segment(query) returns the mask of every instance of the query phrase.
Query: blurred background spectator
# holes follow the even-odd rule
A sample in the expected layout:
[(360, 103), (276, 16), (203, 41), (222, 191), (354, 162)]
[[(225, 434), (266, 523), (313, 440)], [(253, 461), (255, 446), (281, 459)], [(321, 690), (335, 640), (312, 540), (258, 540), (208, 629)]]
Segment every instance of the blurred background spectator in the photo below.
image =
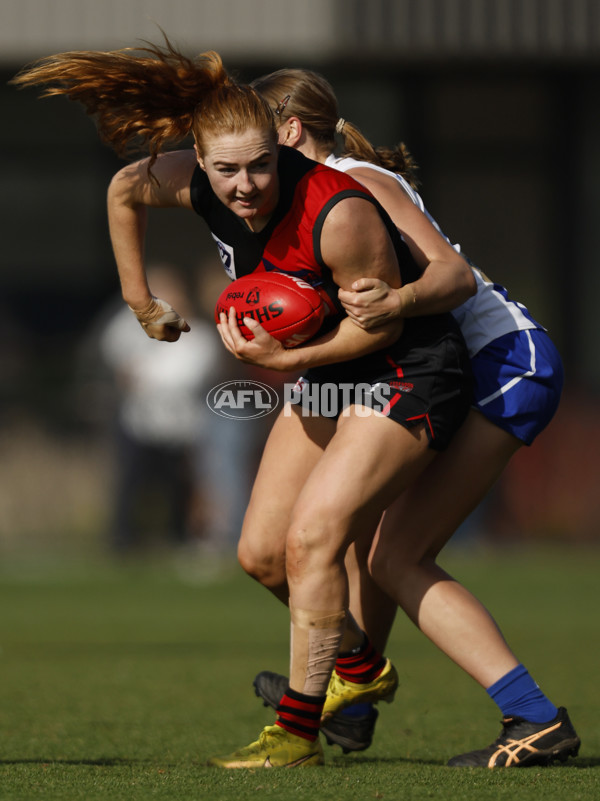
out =
[(149, 338), (121, 299), (119, 307), (103, 325), (98, 338), (99, 354), (111, 380), (117, 406), (109, 421), (114, 433), (113, 490), (114, 503), (110, 539), (114, 550), (124, 553), (164, 538), (174, 545), (181, 545), (207, 536), (206, 505), (203, 475), (197, 469), (196, 455), (207, 446), (210, 411), (205, 404), (205, 395), (214, 379), (220, 354), (220, 342), (214, 325), (200, 317), (194, 305), (195, 298), (182, 272), (172, 264), (148, 267), (148, 279), (152, 293), (166, 300), (187, 319), (192, 330), (174, 343), (163, 343)]

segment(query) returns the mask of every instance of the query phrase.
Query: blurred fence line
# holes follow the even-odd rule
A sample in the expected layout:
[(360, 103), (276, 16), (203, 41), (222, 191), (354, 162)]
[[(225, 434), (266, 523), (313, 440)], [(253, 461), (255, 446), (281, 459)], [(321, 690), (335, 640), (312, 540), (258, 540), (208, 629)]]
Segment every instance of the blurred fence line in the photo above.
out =
[(264, 0), (174, 0), (166, 5), (164, 0), (30, 0), (3, 0), (0, 30), (0, 61), (36, 58), (41, 53), (72, 49), (117, 48), (132, 44), (134, 39), (155, 39), (159, 25), (174, 38), (193, 49), (217, 49), (228, 57), (250, 62), (271, 59), (305, 59), (374, 58), (379, 62), (396, 58), (399, 52), (406, 59), (521, 58), (573, 58), (597, 53), (600, 48), (600, 7), (596, 0), (304, 0), (300, 3)]

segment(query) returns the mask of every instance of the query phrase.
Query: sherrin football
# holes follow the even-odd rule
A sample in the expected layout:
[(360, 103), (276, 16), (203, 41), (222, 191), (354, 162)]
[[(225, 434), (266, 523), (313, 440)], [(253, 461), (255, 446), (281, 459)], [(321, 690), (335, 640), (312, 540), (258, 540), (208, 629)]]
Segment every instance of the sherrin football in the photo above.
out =
[(268, 333), (277, 339), (287, 348), (293, 348), (305, 342), (317, 333), (326, 314), (326, 307), (318, 291), (302, 279), (284, 273), (272, 272), (260, 272), (241, 277), (233, 281), (220, 295), (215, 306), (215, 321), (219, 323), (219, 313), (228, 313), (230, 307), (235, 307), (237, 322), (244, 337), (249, 340), (254, 339), (253, 335), (243, 323), (243, 317), (249, 317), (260, 323)]

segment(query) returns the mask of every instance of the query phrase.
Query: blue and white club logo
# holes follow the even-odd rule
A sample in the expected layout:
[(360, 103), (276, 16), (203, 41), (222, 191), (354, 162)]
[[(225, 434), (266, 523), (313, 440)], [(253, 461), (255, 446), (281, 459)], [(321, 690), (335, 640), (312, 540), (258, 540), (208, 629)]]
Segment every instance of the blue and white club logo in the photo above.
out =
[(221, 383), (210, 390), (207, 395), (207, 405), (217, 415), (230, 419), (250, 420), (263, 417), (271, 413), (277, 408), (279, 401), (278, 395), (273, 388), (261, 382), (248, 380), (234, 380)]
[(211, 234), (216, 243), (221, 260), (228, 275), (232, 280), (236, 278), (236, 272), (233, 248), (225, 243), (213, 234)]

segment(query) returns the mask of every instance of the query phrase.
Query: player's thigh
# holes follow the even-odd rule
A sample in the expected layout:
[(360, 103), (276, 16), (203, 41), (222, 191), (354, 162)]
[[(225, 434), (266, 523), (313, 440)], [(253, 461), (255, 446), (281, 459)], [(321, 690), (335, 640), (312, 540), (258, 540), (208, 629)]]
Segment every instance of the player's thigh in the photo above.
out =
[(302, 487), (335, 432), (335, 420), (319, 417), (302, 417), (297, 408), (286, 406), (278, 416), (269, 435), (262, 455), (244, 520), (239, 547), (240, 559), (260, 560), (270, 554), (285, 554), (285, 538), (289, 524), (291, 511)]
[(492, 423), (477, 411), (472, 410), (452, 440), (449, 447), (436, 458), (410, 487), (386, 510), (371, 557), (372, 564), (389, 565), (393, 559), (398, 566), (418, 561), (425, 556), (434, 558), (469, 514), (474, 510), (491, 488), (512, 456), (522, 443), (516, 438)]
[(408, 429), (387, 417), (380, 416), (363, 409), (364, 416), (358, 416), (352, 409), (346, 417), (340, 419), (336, 433), (327, 446), (305, 483), (295, 506), (288, 540), (299, 540), (296, 544), (302, 549), (327, 551), (329, 558), (339, 558), (354, 540), (367, 531), (373, 536), (380, 516), (389, 503), (419, 475), (436, 455), (430, 448), (425, 428), (421, 424)]

